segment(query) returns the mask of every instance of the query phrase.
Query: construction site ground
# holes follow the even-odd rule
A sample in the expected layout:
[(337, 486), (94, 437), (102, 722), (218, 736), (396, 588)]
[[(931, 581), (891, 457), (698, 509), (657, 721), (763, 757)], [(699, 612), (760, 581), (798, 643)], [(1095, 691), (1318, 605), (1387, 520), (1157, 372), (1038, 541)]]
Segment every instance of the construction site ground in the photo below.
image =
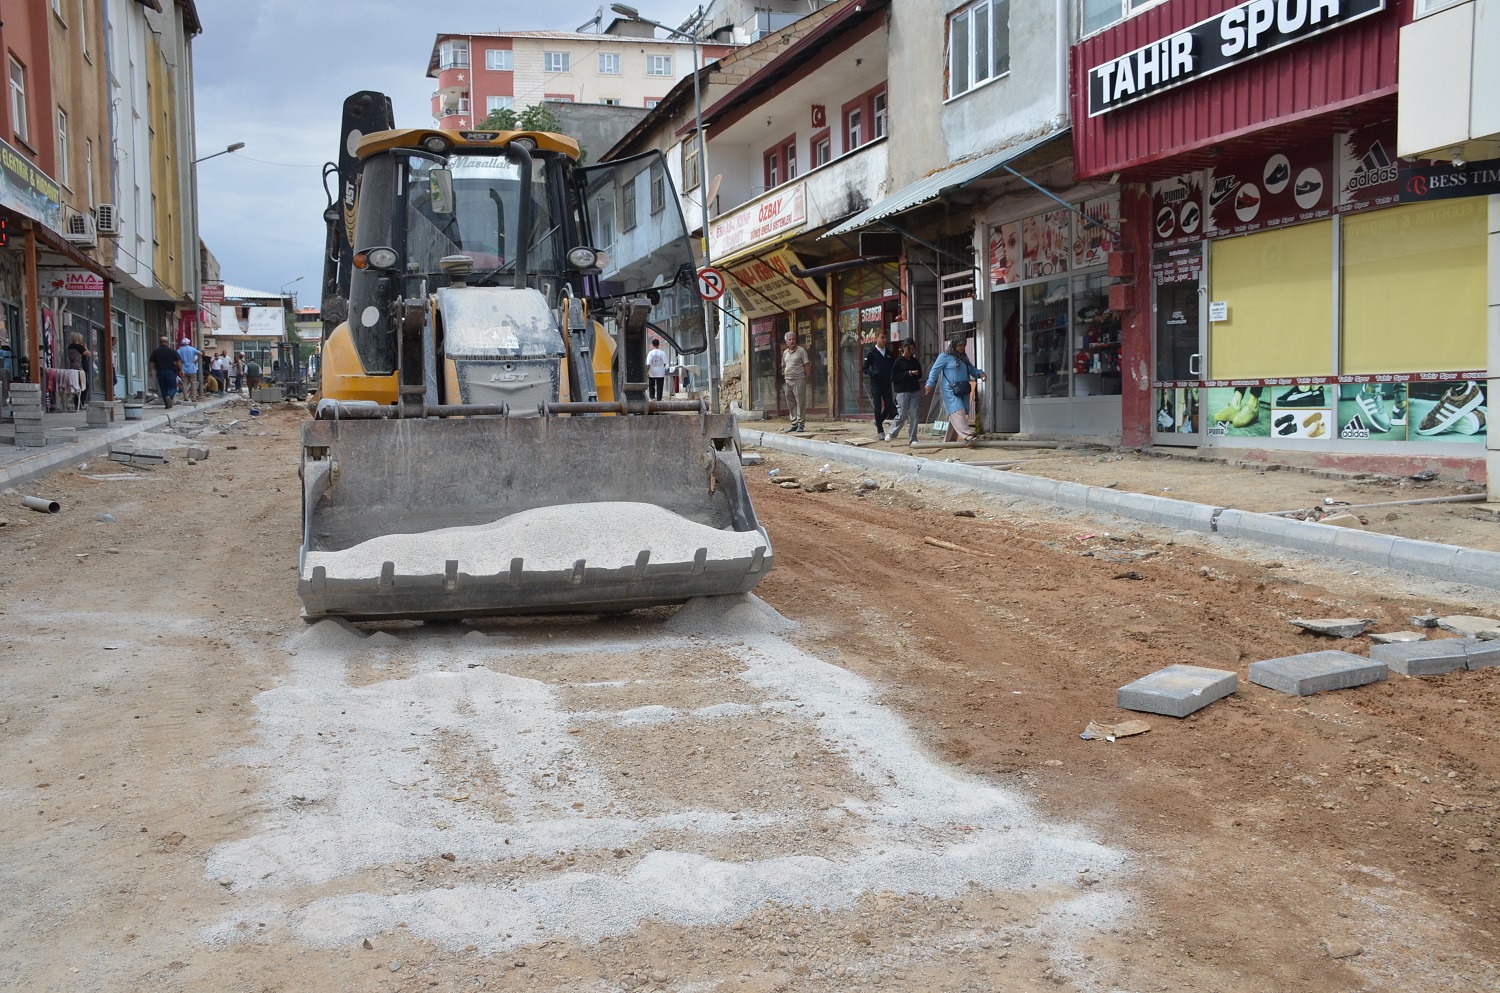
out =
[[(147, 990), (968, 991), (1423, 991), (1500, 988), (1500, 667), (1387, 682), (1300, 699), (1247, 683), (1250, 661), (1322, 648), (1367, 649), (1364, 640), (1322, 640), (1287, 623), (1296, 616), (1364, 616), (1393, 631), (1424, 610), (1497, 616), (1500, 595), (928, 486), (767, 451), (747, 476), (776, 558), (754, 601), (653, 609), (622, 616), (430, 625), (307, 626), (297, 615), (299, 409), (286, 405), (255, 419), (216, 411), (209, 459), (150, 468), (64, 469), (26, 487), (63, 504), (56, 516), (23, 511), (9, 492), (0, 511), (0, 836), (0, 988), (46, 990)], [(1177, 661), (1237, 671), (1239, 692), (1183, 720), (1148, 715), (1149, 732), (1111, 742), (1079, 739), (1085, 724), (1141, 717), (1114, 708), (1117, 687)], [(1171, 461), (1077, 455), (1069, 477), (1194, 495)], [(1274, 471), (1254, 478), (1271, 510), (1368, 490)], [(827, 493), (776, 485), (788, 477), (832, 483)]]

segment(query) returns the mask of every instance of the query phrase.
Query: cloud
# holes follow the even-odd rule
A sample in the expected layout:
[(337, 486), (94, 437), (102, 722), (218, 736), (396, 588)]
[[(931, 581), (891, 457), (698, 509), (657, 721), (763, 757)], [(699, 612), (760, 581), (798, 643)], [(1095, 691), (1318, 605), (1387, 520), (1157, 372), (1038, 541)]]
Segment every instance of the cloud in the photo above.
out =
[[(316, 305), (322, 274), (325, 199), (320, 178), (323, 163), (335, 157), (343, 99), (361, 89), (379, 90), (392, 96), (398, 126), (429, 125), (432, 83), (424, 74), (435, 37), (439, 31), (573, 30), (594, 16), (599, 0), (551, 0), (544, 8), (513, 0), (444, 0), (443, 4), (414, 0), (199, 0), (204, 31), (193, 43), (198, 158), (210, 155), (238, 141), (246, 148), (199, 164), (200, 228), (204, 241), (219, 260), (224, 281), (271, 292), (298, 278), (301, 303)], [(693, 7), (678, 0), (640, 3), (632, 5), (674, 25)]]

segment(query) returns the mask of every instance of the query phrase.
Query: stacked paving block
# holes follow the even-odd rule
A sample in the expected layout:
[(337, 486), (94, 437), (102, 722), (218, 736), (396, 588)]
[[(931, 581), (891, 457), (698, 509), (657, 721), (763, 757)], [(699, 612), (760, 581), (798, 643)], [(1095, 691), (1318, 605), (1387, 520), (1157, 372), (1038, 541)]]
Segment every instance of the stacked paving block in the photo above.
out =
[(105, 427), (114, 420), (114, 403), (107, 401), (89, 401), (86, 411), (86, 426), (90, 428)]
[(252, 391), (251, 399), (257, 402), (279, 402), (285, 399), (283, 388), (277, 386), (271, 387), (260, 387)]
[(34, 448), (45, 447), (46, 441), (43, 419), (41, 384), (12, 383), (9, 392), (15, 427), (15, 437), (14, 442), (17, 447)]
[[(1350, 688), (1384, 680), (1388, 674), (1388, 664), (1372, 650), (1370, 659), (1344, 651), (1326, 650), (1256, 662), (1247, 667), (1250, 682), (1290, 695), (1305, 696), (1315, 693)], [(1375, 648), (1408, 648), (1413, 642), (1386, 646), (1376, 645)]]

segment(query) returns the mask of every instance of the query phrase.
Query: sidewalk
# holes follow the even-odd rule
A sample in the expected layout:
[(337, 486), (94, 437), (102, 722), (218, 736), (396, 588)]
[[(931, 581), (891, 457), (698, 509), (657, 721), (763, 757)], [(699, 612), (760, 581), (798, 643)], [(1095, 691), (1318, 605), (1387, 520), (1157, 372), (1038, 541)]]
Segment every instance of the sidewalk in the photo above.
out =
[[(1421, 479), (1329, 470), (1317, 467), (1208, 460), (1151, 449), (1141, 452), (1059, 442), (1057, 448), (916, 448), (874, 440), (874, 427), (866, 422), (811, 423), (811, 431), (787, 435), (785, 421), (741, 421), (739, 430), (746, 444), (982, 489), (1080, 510), (1112, 514), (1166, 526), (1259, 542), (1316, 556), (1342, 558), (1490, 588), (1500, 588), (1500, 507), (1482, 502), (1409, 504), (1391, 502), (1441, 497), (1482, 498), (1483, 486), (1456, 479)], [(1277, 511), (1338, 511), (1344, 506), (1365, 524), (1350, 528), (1271, 515)]]
[(44, 414), (44, 424), (48, 432), (49, 444), (42, 448), (18, 448), (13, 445), (14, 424), (0, 422), (0, 489), (21, 485), (64, 465), (106, 453), (111, 446), (138, 433), (160, 429), (178, 421), (218, 408), (235, 399), (237, 395), (231, 394), (193, 403), (177, 402), (170, 411), (158, 405), (145, 407), (141, 421), (125, 421), (121, 401), (115, 401), (115, 420), (104, 427), (86, 427), (84, 411)]

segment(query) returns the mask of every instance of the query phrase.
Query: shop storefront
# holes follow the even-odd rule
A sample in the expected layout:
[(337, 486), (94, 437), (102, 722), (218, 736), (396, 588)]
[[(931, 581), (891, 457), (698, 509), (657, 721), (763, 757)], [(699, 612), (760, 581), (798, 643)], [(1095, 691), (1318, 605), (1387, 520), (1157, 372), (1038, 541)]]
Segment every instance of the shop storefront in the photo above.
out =
[(1118, 194), (1110, 194), (1027, 214), (988, 227), (988, 265), (992, 304), (991, 324), (998, 339), (990, 351), (998, 360), (998, 383), (1019, 397), (1019, 429), (1028, 434), (1072, 434), (1117, 438), (1120, 432), (1121, 360), (1121, 322), (1110, 301), (1110, 287), (1119, 281), (1110, 272), (1110, 255), (1117, 250), (1120, 230)]
[[(1145, 35), (1134, 21), (1094, 36), (1074, 49), (1075, 148), (1080, 176), (1121, 175), (1127, 185), (1121, 252), (1130, 312), (1125, 315), (1125, 437), (1162, 444), (1282, 448), (1337, 455), (1444, 456), (1483, 460), (1487, 427), (1488, 212), (1500, 188), (1500, 162), (1443, 163), (1396, 158), (1396, 46), (1403, 5), (1361, 0), (1337, 6), (1307, 5), (1302, 16), (1276, 21), (1253, 36), (1223, 32), (1243, 23), (1251, 3), (1211, 3), (1212, 17), (1196, 20), (1206, 6), (1174, 2), (1159, 9)], [(1161, 51), (1185, 53), (1162, 66)]]

